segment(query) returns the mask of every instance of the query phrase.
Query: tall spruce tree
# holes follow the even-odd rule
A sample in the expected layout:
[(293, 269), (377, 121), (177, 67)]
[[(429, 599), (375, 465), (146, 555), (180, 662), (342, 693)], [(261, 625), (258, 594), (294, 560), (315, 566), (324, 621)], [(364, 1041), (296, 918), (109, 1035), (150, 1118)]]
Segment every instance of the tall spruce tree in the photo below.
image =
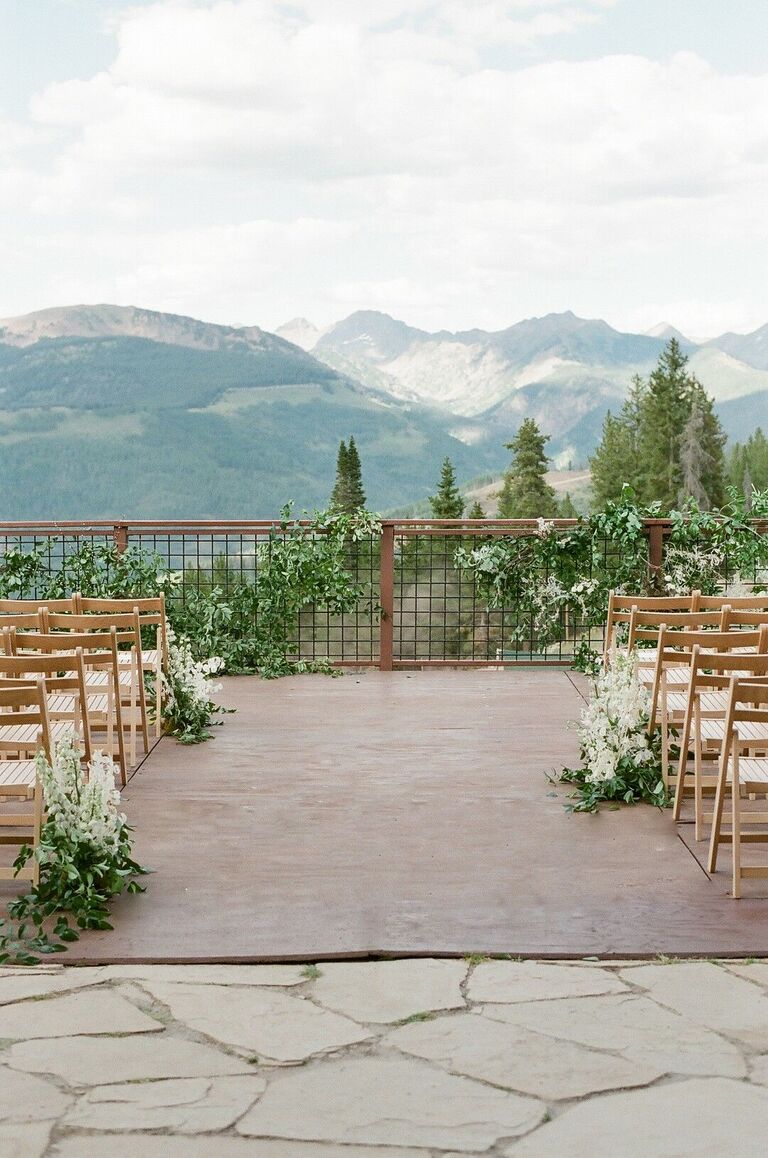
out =
[(751, 496), (753, 488), (760, 491), (768, 488), (768, 440), (759, 426), (750, 435), (746, 443), (735, 442), (730, 448), (727, 465), (728, 481), (744, 493), (746, 498)]
[(569, 492), (566, 492), (559, 503), (558, 516), (565, 519), (575, 519), (579, 517), (579, 513), (576, 508), (572, 500)]
[(551, 518), (557, 515), (557, 502), (554, 489), (545, 481), (549, 460), (544, 450), (550, 436), (542, 435), (535, 421), (529, 418), (524, 420), (515, 437), (507, 446), (513, 453), (512, 463), (505, 474), (503, 487), (499, 497), (498, 513), (500, 518)]
[(594, 504), (597, 509), (602, 509), (608, 501), (616, 501), (620, 496), (624, 485), (628, 484), (639, 492), (642, 488), (642, 477), (640, 451), (641, 414), (647, 387), (639, 376), (634, 376), (628, 395), (618, 416), (607, 413), (603, 423), (602, 438), (594, 454), (590, 459)]
[(441, 473), (437, 494), (429, 498), (432, 516), (437, 519), (458, 519), (462, 517), (464, 510), (464, 500), (456, 484), (455, 470), (449, 457), (445, 457), (442, 464)]
[(477, 520), (486, 518), (485, 512), (479, 501), (477, 499), (469, 509), (467, 516), (470, 519)]
[(689, 496), (694, 498), (703, 509), (719, 508), (725, 501), (725, 487), (724, 446), (726, 439), (714, 410), (713, 403), (699, 383), (693, 378), (690, 401), (691, 409), (681, 436), (680, 459), (682, 482), (679, 498), (682, 503)]
[[(683, 436), (694, 408), (702, 413), (696, 420), (701, 449), (698, 461), (702, 475), (700, 482), (711, 506), (720, 506), (724, 497), (723, 472), (723, 448), (725, 439), (711, 401), (698, 381), (688, 370), (688, 359), (675, 338), (671, 338), (659, 358), (658, 364), (650, 376), (641, 409), (641, 425), (639, 445), (642, 468), (642, 496), (647, 502), (660, 501), (664, 508), (671, 509), (686, 492), (682, 454)], [(694, 432), (692, 427), (687, 434), (687, 453), (690, 467), (690, 440)]]
[(348, 514), (366, 506), (366, 498), (362, 482), (362, 474), (360, 458), (353, 435), (347, 445), (342, 439), (338, 451), (336, 469), (336, 478), (331, 497), (331, 506)]
[(341, 439), (337, 455), (335, 481), (331, 496), (330, 505), (339, 510), (347, 510), (348, 450), (345, 442)]
[(366, 506), (366, 496), (363, 486), (361, 461), (354, 437), (350, 436), (347, 452), (349, 499), (349, 511), (358, 510)]

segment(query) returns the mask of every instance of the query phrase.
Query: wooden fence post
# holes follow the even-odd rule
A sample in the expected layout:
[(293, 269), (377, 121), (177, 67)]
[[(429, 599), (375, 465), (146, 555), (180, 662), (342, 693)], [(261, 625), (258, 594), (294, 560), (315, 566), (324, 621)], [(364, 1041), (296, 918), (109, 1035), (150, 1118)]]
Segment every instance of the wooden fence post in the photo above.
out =
[(380, 626), (379, 671), (393, 671), (393, 632), (394, 600), (394, 524), (386, 521), (382, 526), (380, 557)]
[(128, 523), (115, 523), (112, 531), (114, 545), (118, 555), (120, 555), (126, 550), (128, 543)]
[(661, 576), (663, 568), (663, 549), (664, 527), (661, 522), (653, 521), (648, 527), (648, 559), (650, 575), (653, 583)]

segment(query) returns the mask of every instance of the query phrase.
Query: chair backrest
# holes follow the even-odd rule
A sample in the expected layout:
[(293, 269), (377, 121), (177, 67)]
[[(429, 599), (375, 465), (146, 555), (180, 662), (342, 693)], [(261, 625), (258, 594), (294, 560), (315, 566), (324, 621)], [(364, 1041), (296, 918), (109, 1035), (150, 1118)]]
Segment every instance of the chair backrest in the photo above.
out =
[(762, 610), (768, 612), (768, 592), (746, 596), (717, 595), (709, 596), (700, 596), (699, 605), (702, 610), (708, 610), (717, 609), (727, 604), (734, 610)]
[(47, 609), (41, 607), (32, 611), (22, 612), (0, 612), (0, 626), (12, 626), (24, 630), (45, 630)]
[(76, 596), (68, 598), (52, 599), (0, 599), (0, 613), (29, 613), (34, 614), (41, 606), (53, 611), (62, 612), (75, 612), (77, 609)]
[[(51, 614), (46, 617), (49, 631), (58, 636), (60, 643), (64, 633), (81, 636), (86, 639), (90, 635), (97, 636), (116, 632), (116, 641), (118, 645), (130, 644), (141, 657), (141, 634), (138, 611), (134, 609), (132, 612), (109, 615), (69, 615)], [(89, 645), (83, 644), (84, 650)]]
[(39, 741), (49, 761), (51, 757), (50, 728), (47, 704), (47, 693), (46, 682), (44, 678), (34, 682), (28, 682), (12, 687), (5, 687), (0, 680), (0, 749), (6, 752), (18, 750), (19, 741), (13, 739), (13, 730), (21, 726), (36, 726), (39, 730)]
[(616, 628), (620, 625), (630, 623), (632, 609), (636, 607), (640, 611), (693, 612), (699, 610), (700, 591), (694, 591), (688, 594), (668, 596), (653, 596), (618, 594), (613, 589), (609, 593), (604, 642), (604, 661), (615, 643)]
[(4, 688), (11, 682), (34, 682), (44, 677), (47, 694), (69, 693), (77, 697), (77, 712), (81, 725), (81, 736), (84, 744), (86, 761), (91, 759), (91, 734), (86, 683), (86, 671), (82, 649), (78, 648), (73, 654), (42, 654), (38, 652), (24, 652), (20, 654), (0, 654), (0, 687)]
[(120, 632), (113, 626), (110, 631), (103, 631), (99, 633), (78, 633), (74, 632), (36, 633), (19, 632), (14, 628), (3, 628), (4, 647), (7, 654), (18, 654), (22, 652), (39, 652), (51, 654), (61, 654), (72, 653), (81, 648), (86, 666), (91, 666), (92, 659), (102, 656), (101, 663), (118, 663), (118, 653), (117, 646), (119, 642), (133, 643), (134, 631)]
[(634, 606), (630, 614), (628, 649), (632, 650), (639, 642), (658, 642), (659, 633), (662, 628), (695, 631), (703, 628), (722, 629), (727, 610), (703, 612), (659, 612), (642, 610)]
[[(764, 683), (756, 682), (752, 679), (733, 676), (730, 681), (728, 703), (725, 720), (725, 736), (729, 738), (738, 733), (739, 722), (761, 723), (768, 726), (768, 682)], [(724, 743), (722, 747), (721, 774), (730, 754), (730, 743)]]
[(724, 623), (724, 630), (740, 627), (758, 628), (764, 624), (768, 623), (768, 612), (760, 609), (752, 609), (736, 608), (726, 603), (723, 607)]
[(760, 647), (754, 652), (730, 652), (710, 651), (696, 646), (691, 661), (691, 689), (697, 691), (729, 688), (732, 677), (737, 676), (743, 681), (768, 679), (768, 636), (761, 634)]
[(86, 597), (77, 593), (76, 597), (79, 614), (113, 615), (138, 611), (141, 627), (154, 627), (158, 628), (157, 645), (162, 654), (163, 666), (167, 668), (168, 648), (165, 594), (154, 597), (144, 597), (112, 599), (97, 597)]

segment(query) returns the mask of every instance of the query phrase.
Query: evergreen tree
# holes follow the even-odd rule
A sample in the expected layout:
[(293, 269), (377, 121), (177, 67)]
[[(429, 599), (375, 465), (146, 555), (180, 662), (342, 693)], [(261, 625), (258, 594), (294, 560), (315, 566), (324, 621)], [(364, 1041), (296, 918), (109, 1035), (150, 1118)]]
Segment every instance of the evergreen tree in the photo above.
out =
[(347, 453), (349, 498), (349, 510), (353, 511), (365, 508), (367, 500), (363, 486), (361, 462), (354, 437), (350, 436)]
[(343, 439), (340, 443), (337, 456), (335, 484), (331, 495), (330, 506), (340, 510), (347, 510), (348, 488), (347, 484), (348, 476), (348, 449)]
[(524, 420), (515, 437), (507, 446), (513, 453), (512, 462), (504, 477), (504, 484), (499, 497), (498, 513), (500, 518), (555, 518), (557, 511), (557, 503), (554, 490), (547, 483), (545, 478), (549, 460), (544, 449), (550, 437), (542, 435), (535, 421), (529, 418)]
[[(642, 469), (641, 495), (647, 503), (658, 499), (667, 510), (675, 505), (686, 491), (681, 455), (683, 435), (694, 409), (701, 411), (701, 418), (696, 419), (702, 454), (698, 456), (698, 467), (703, 473), (700, 482), (711, 506), (721, 505), (723, 498), (723, 447), (725, 439), (711, 401), (696, 378), (687, 371), (688, 358), (682, 352), (676, 339), (671, 338), (659, 358), (658, 364), (650, 376), (647, 391), (642, 401), (639, 446)], [(688, 469), (690, 470), (691, 438), (694, 432), (692, 427), (687, 434)]]
[(632, 381), (628, 395), (618, 416), (607, 413), (604, 421), (601, 441), (590, 461), (595, 509), (602, 509), (607, 502), (619, 499), (624, 485), (628, 484), (639, 492), (642, 488), (640, 449), (641, 414), (646, 391), (645, 383), (636, 375)]
[(437, 494), (429, 498), (432, 516), (437, 519), (458, 519), (462, 517), (464, 510), (464, 501), (457, 487), (454, 468), (449, 456), (443, 460), (440, 480)]
[(731, 446), (728, 456), (727, 470), (729, 482), (744, 492), (745, 496), (751, 496), (752, 489), (763, 490), (768, 488), (768, 442), (761, 428), (757, 427), (752, 433), (746, 443), (735, 443)]
[(680, 497), (683, 502), (688, 493), (696, 497), (686, 484), (687, 478), (696, 477), (702, 497), (696, 500), (703, 509), (720, 508), (725, 501), (725, 479), (724, 448), (726, 437), (714, 410), (713, 401), (696, 380), (692, 378), (691, 401), (691, 410), (681, 437), (681, 469), (683, 476), (683, 487)]
[(485, 519), (486, 515), (484, 510), (480, 503), (476, 500), (471, 507), (467, 517), (471, 519)]
[(579, 513), (576, 508), (572, 500), (569, 492), (566, 492), (559, 504), (558, 517), (566, 519), (575, 519), (579, 517)]
[(331, 496), (331, 506), (348, 514), (366, 506), (366, 497), (363, 489), (361, 464), (354, 437), (350, 437), (348, 445), (342, 440), (340, 444), (337, 459), (335, 484)]

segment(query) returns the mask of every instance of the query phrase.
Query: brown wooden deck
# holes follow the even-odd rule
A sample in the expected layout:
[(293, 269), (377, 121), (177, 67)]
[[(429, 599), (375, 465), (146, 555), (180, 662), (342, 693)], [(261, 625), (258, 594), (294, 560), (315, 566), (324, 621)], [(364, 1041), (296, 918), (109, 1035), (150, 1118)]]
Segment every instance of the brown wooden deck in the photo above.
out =
[(381, 954), (508, 953), (517, 956), (768, 955), (768, 890), (763, 882), (749, 882), (756, 899), (730, 901), (728, 864), (710, 881), (667, 814), (645, 807), (602, 812), (598, 817), (568, 815), (564, 810), (567, 788), (549, 783), (547, 773), (577, 759), (576, 737), (566, 724), (580, 712), (579, 691), (567, 671), (538, 669), (348, 674), (339, 679), (306, 676), (270, 682), (249, 678), (227, 679), (221, 701), (237, 708), (210, 743), (191, 749), (163, 739), (132, 779), (125, 795), (139, 859), (155, 868), (145, 896), (124, 898), (114, 906), (114, 932), (86, 934), (67, 954), (68, 961), (262, 961)]

